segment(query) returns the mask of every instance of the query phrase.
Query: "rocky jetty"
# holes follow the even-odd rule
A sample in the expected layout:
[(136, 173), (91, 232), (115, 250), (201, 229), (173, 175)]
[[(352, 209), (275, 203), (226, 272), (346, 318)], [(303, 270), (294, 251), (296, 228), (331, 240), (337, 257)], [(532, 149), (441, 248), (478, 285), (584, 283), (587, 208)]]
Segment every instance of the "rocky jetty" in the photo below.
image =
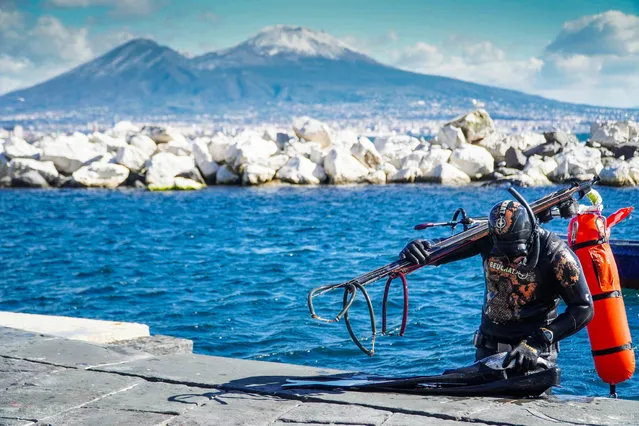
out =
[(408, 135), (378, 134), (359, 135), (349, 130), (336, 130), (324, 123), (308, 117), (295, 118), (290, 129), (278, 130), (272, 128), (226, 133), (207, 134), (196, 129), (180, 130), (171, 127), (141, 126), (124, 120), (105, 132), (61, 134), (26, 132), (19, 126), (11, 130), (0, 129), (0, 187), (91, 187), (114, 188), (124, 186), (153, 190), (195, 190), (211, 185), (260, 185), (273, 182), (300, 185), (339, 184), (372, 184), (430, 182), (448, 185), (483, 184), (509, 184), (521, 186), (540, 186), (601, 176), (602, 184), (614, 186), (635, 186), (639, 184), (639, 124), (631, 121), (592, 123), (589, 140), (581, 142), (572, 134), (561, 132), (506, 134), (498, 130), (486, 110), (479, 109), (446, 123), (431, 140)]

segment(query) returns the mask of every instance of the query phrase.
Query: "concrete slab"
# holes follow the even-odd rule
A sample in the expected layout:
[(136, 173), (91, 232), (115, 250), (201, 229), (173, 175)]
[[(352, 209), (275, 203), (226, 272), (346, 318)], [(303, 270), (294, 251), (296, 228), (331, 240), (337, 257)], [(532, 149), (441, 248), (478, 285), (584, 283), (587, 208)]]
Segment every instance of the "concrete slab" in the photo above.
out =
[(271, 425), (288, 412), (302, 404), (298, 401), (282, 399), (275, 397), (242, 393), (224, 392), (219, 392), (213, 400), (170, 421), (168, 426), (205, 426), (214, 425), (237, 426)]
[(546, 399), (520, 400), (493, 398), (436, 397), (407, 394), (282, 389), (281, 385), (290, 377), (303, 377), (321, 374), (333, 374), (338, 371), (301, 366), (196, 355), (154, 356), (128, 348), (95, 346), (91, 344), (0, 327), (0, 424), (17, 425), (33, 424), (122, 424), (223, 425), (359, 424), (410, 425), (415, 424), (459, 424), (463, 422), (528, 425), (584, 424), (597, 425), (639, 424), (639, 402), (598, 398), (550, 397)]
[(0, 357), (0, 391), (3, 391), (13, 385), (32, 382), (33, 378), (41, 375), (47, 372), (52, 372), (62, 367), (60, 367), (20, 360)]
[(121, 426), (125, 425), (148, 426), (163, 425), (177, 416), (171, 415), (145, 412), (143, 413), (125, 410), (117, 410), (101, 409), (81, 407), (76, 409), (70, 410), (41, 420), (36, 424), (39, 426), (64, 425), (103, 426)]
[(54, 336), (100, 344), (104, 344), (122, 340), (126, 340), (150, 335), (148, 326), (143, 324), (122, 322), (107, 321), (79, 318), (21, 313), (0, 311), (0, 326), (7, 327)]
[(11, 418), (43, 419), (71, 409), (78, 408), (88, 403), (115, 393), (124, 391), (142, 383), (142, 379), (90, 371), (62, 368), (50, 373), (46, 373), (40, 376), (32, 377), (28, 383), (20, 383), (10, 386), (0, 393), (0, 416)]
[(266, 392), (271, 390), (278, 389), (288, 376), (309, 376), (323, 374), (337, 374), (339, 370), (322, 369), (295, 365), (218, 357), (190, 354), (192, 355), (172, 355), (130, 362), (123, 364), (92, 367), (97, 371), (112, 372), (135, 375), (149, 379), (166, 381), (206, 387), (212, 387), (224, 385), (225, 389), (249, 391), (255, 389)]
[(153, 355), (124, 348), (108, 348), (84, 342), (49, 336), (12, 329), (0, 327), (0, 356), (15, 358), (75, 368), (85, 368), (98, 365), (123, 363), (149, 358)]
[(198, 388), (182, 385), (157, 382), (142, 382), (137, 386), (126, 391), (111, 395), (85, 405), (86, 409), (93, 407), (100, 409), (115, 410), (120, 409), (143, 412), (151, 412), (175, 415), (180, 415), (205, 404), (213, 400), (218, 391), (208, 389)]
[[(434, 417), (426, 417), (418, 415), (410, 415), (399, 413), (394, 413), (384, 424), (384, 426), (422, 426), (426, 425), (433, 426), (468, 426), (469, 422), (449, 420), (445, 420)], [(486, 423), (476, 422), (472, 422), (472, 426), (479, 426), (486, 425)]]
[(134, 339), (115, 342), (105, 346), (112, 348), (126, 348), (145, 352), (157, 356), (179, 354), (191, 354), (193, 351), (193, 341), (186, 339), (159, 335), (141, 337)]
[(279, 417), (278, 421), (288, 423), (331, 424), (338, 418), (340, 424), (349, 425), (365, 425), (378, 426), (384, 424), (392, 416), (391, 412), (359, 406), (353, 406), (322, 403), (306, 403), (296, 407)]

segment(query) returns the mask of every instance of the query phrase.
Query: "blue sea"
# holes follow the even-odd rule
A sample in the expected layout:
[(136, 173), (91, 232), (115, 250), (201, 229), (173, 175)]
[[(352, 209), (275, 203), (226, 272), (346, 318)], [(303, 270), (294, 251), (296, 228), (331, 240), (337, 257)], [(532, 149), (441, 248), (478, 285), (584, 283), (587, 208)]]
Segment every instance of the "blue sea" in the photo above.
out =
[[(423, 268), (409, 275), (409, 316), (405, 337), (397, 336), (401, 320), (402, 290), (398, 282), (391, 288), (389, 309), (390, 336), (378, 336), (374, 357), (365, 356), (352, 342), (343, 323), (328, 324), (310, 319), (306, 298), (311, 287), (340, 282), (395, 260), (402, 247), (412, 239), (450, 235), (450, 229), (412, 230), (421, 221), (447, 221), (457, 207), (464, 207), (470, 215), (485, 215), (494, 203), (510, 196), (504, 188), (465, 187), (457, 189), (425, 184), (420, 185), (289, 187), (211, 187), (203, 191), (158, 193), (128, 190), (0, 190), (0, 310), (146, 323), (153, 333), (193, 339), (196, 353), (397, 375), (437, 374), (448, 368), (473, 363), (472, 335), (479, 324), (484, 283), (480, 260), (476, 257), (445, 266)], [(606, 396), (609, 388), (596, 376), (585, 329), (561, 343), (562, 386), (556, 394)], [(608, 213), (639, 201), (639, 189), (600, 188)], [(635, 340), (639, 339), (639, 292), (623, 290), (630, 326)], [(350, 311), (357, 334), (370, 344), (370, 329), (364, 304), (356, 302)], [(639, 238), (639, 221), (635, 215), (613, 228), (613, 238)], [(325, 316), (335, 315), (341, 306), (341, 294), (335, 292), (316, 299)], [(639, 399), (639, 375), (618, 386), (619, 397)], [(383, 281), (369, 286), (380, 328)], [(534, 188), (519, 191), (531, 201), (557, 188)], [(568, 222), (557, 218), (546, 226), (565, 235)]]

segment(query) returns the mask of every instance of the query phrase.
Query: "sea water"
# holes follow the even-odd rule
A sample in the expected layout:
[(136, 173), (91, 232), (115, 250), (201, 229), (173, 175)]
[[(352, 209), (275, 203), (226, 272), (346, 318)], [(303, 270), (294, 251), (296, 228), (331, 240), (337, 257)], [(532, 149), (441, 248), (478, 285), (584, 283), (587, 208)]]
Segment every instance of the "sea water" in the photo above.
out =
[[(457, 207), (462, 207), (471, 215), (486, 215), (493, 203), (511, 196), (504, 188), (463, 187), (458, 189), (426, 184), (420, 185), (289, 187), (212, 187), (203, 191), (158, 193), (128, 190), (0, 190), (0, 310), (146, 323), (153, 333), (193, 339), (195, 353), (396, 375), (438, 374), (445, 369), (470, 364), (474, 358), (472, 336), (479, 324), (484, 287), (481, 263), (478, 257), (439, 267), (425, 267), (409, 275), (409, 313), (405, 336), (398, 336), (403, 298), (399, 281), (392, 286), (389, 301), (389, 336), (377, 336), (375, 356), (369, 358), (352, 343), (343, 322), (328, 325), (310, 318), (305, 296), (315, 286), (344, 281), (397, 259), (399, 251), (413, 238), (432, 238), (450, 235), (451, 229), (412, 230), (414, 225), (426, 221), (447, 221)], [(555, 394), (606, 396), (608, 388), (596, 375), (585, 329), (561, 343), (562, 386)], [(639, 190), (601, 188), (606, 214), (639, 201)], [(370, 345), (370, 324), (361, 296), (350, 309), (355, 331), (365, 345)], [(624, 289), (628, 317), (634, 340), (639, 339), (639, 292)], [(315, 299), (324, 316), (335, 316), (340, 310), (342, 293), (334, 292)], [(634, 216), (613, 228), (613, 238), (639, 239), (639, 220)], [(639, 399), (639, 376), (617, 386), (620, 397)], [(368, 286), (374, 304), (379, 332), (384, 282)], [(532, 201), (560, 187), (519, 190)], [(565, 235), (568, 220), (556, 219), (544, 226)]]

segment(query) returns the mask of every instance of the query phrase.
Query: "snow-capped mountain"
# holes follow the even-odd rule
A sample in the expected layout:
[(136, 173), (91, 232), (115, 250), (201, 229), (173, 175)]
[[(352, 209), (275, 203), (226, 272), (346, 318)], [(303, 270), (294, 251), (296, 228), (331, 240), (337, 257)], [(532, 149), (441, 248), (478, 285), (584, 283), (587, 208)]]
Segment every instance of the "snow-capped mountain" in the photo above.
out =
[(345, 113), (352, 117), (358, 114), (405, 117), (413, 111), (409, 105), (423, 105), (421, 115), (433, 118), (447, 118), (471, 108), (471, 99), (481, 99), (494, 117), (533, 120), (570, 116), (591, 117), (610, 116), (610, 111), (623, 117), (624, 111), (563, 103), (521, 93), (437, 76), (412, 73), (382, 64), (348, 46), (329, 34), (300, 27), (277, 26), (266, 28), (255, 36), (231, 48), (190, 58), (148, 39), (132, 40), (93, 60), (45, 82), (0, 97), (0, 116), (22, 117), (26, 114), (45, 116), (52, 111), (59, 113), (73, 111), (73, 116), (79, 120), (117, 115), (130, 117), (167, 115), (189, 117), (199, 114), (226, 114), (230, 111), (264, 116), (270, 111), (280, 114), (303, 113), (309, 108), (320, 109), (325, 117), (338, 118)]
[(213, 69), (221, 67), (228, 68), (272, 64), (277, 62), (290, 61), (296, 62), (301, 60), (316, 59), (374, 62), (370, 57), (363, 55), (336, 38), (322, 31), (316, 31), (301, 27), (279, 25), (271, 27), (266, 27), (255, 36), (234, 47), (220, 51), (206, 54), (193, 58), (193, 63), (200, 69)]

